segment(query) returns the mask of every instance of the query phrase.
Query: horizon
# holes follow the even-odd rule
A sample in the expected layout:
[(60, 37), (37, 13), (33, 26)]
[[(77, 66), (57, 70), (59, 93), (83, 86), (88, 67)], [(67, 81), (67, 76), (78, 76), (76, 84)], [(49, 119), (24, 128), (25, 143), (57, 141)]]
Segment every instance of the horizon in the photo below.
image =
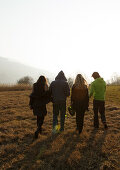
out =
[[(59, 70), (59, 71), (55, 73), (51, 71), (50, 73), (49, 70), (41, 69), (36, 67), (30, 66), (32, 65), (25, 64), (14, 59), (7, 58), (0, 56), (0, 60), (1, 59), (11, 62), (9, 64), (11, 63), (15, 65), (14, 66), (18, 65), (19, 63), (22, 67), (26, 68), (24, 67), (27, 67), (33, 71), (30, 73), (37, 74), (35, 73), (40, 71), (44, 72), (42, 74), (38, 74), (37, 78), (36, 76), (34, 77), (35, 76), (30, 76), (30, 74), (26, 75), (28, 74), (26, 74), (18, 78), (21, 78), (25, 76), (29, 76), (33, 78), (34, 81), (36, 81), (39, 76), (42, 75), (43, 75), (50, 80), (50, 82), (54, 80), (57, 75), (61, 70)], [(76, 74), (82, 74), (85, 79), (87, 80), (88, 84), (89, 84), (93, 81), (94, 81), (93, 77), (92, 76), (91, 77), (92, 73), (89, 78), (88, 75), (83, 72), (79, 72), (79, 70), (77, 73), (77, 71), (72, 74), (68, 73), (70, 74), (65, 74), (67, 73), (63, 71), (65, 70), (62, 70), (64, 73), (67, 79), (70, 78), (72, 78), (74, 82), (76, 76), (78, 75)], [(115, 78), (120, 77), (120, 75), (115, 72), (111, 75), (110, 79), (105, 80), (104, 76), (99, 75), (108, 83), (108, 82), (112, 82), (112, 78), (117, 77)], [(15, 83), (14, 81), (13, 84)], [(17, 73), (17, 70), (16, 71)], [(23, 71), (24, 73), (24, 70)], [(2, 75), (2, 72), (1, 73)]]

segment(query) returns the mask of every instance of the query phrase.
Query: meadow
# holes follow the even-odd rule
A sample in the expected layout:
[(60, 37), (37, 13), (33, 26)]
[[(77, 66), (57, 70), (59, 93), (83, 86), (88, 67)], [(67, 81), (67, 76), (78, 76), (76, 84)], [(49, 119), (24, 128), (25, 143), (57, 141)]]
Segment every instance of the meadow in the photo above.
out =
[[(79, 135), (76, 131), (75, 116), (71, 117), (67, 111), (67, 114), (65, 124), (65, 131), (58, 134), (52, 135), (52, 103), (47, 104), (47, 108), (48, 112), (43, 126), (43, 132), (36, 141), (34, 138), (34, 133), (36, 129), (36, 118), (33, 114), (28, 105), (29, 101), (29, 96), (31, 92), (31, 88), (21, 88), (7, 87), (3, 89), (3, 85), (0, 89), (0, 98), (1, 96), (0, 105), (0, 169), (5, 170), (15, 170), (19, 169), (24, 170), (28, 169), (31, 170), (35, 169), (56, 170), (110, 170), (120, 170), (120, 86), (107, 86), (106, 99), (106, 117), (108, 125), (108, 130), (104, 129), (102, 124), (100, 120), (100, 127), (97, 131), (93, 127), (93, 120), (92, 99), (90, 99), (90, 103), (89, 110), (85, 114), (84, 123), (84, 127), (83, 132)], [(67, 100), (67, 106), (71, 105), (70, 104), (70, 96)]]

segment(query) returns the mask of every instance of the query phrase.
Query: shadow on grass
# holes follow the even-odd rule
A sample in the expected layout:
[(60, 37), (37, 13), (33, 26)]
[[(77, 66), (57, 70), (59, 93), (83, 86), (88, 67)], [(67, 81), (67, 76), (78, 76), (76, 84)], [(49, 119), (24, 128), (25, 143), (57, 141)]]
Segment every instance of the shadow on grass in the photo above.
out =
[[(100, 169), (101, 165), (107, 158), (106, 154), (102, 152), (102, 146), (104, 142), (107, 132), (108, 131), (105, 131), (100, 135), (101, 136), (96, 138), (97, 132), (96, 130), (93, 130), (90, 135), (89, 139), (84, 143), (85, 142), (82, 136), (76, 135), (75, 136), (75, 132), (72, 132), (68, 134), (66, 134), (62, 137), (66, 138), (66, 141), (62, 148), (57, 152), (52, 152), (52, 154), (42, 155), (41, 158), (42, 160), (46, 160), (47, 162), (48, 163), (44, 166), (44, 169), (48, 169), (50, 166), (50, 169), (64, 170), (65, 169)], [(72, 152), (80, 152), (81, 157), (80, 158), (78, 161), (77, 156), (77, 154), (75, 158), (70, 158), (72, 154), (75, 154)], [(81, 148), (76, 148), (77, 144), (78, 144), (80, 143), (86, 144), (86, 146), (81, 146)], [(71, 159), (70, 161), (68, 160)]]
[[(98, 131), (94, 130), (92, 130), (89, 139), (85, 139), (85, 135), (83, 138), (83, 134), (79, 135), (74, 132), (74, 131), (66, 133), (57, 134), (53, 136), (50, 135), (41, 141), (37, 140), (33, 141), (29, 141), (29, 145), (27, 149), (25, 151), (23, 150), (24, 157), (23, 159), (12, 164), (12, 169), (55, 169), (59, 170), (72, 169), (100, 169), (101, 165), (107, 158), (106, 154), (102, 152), (102, 146), (104, 142), (105, 138), (107, 134), (107, 130), (97, 136), (96, 138)], [(62, 138), (65, 142), (60, 149), (57, 150), (51, 149), (52, 145), (54, 145), (54, 140), (55, 142), (56, 138)], [(79, 152), (81, 156), (80, 156), (79, 160), (76, 160), (76, 158), (71, 158), (71, 154), (76, 151)], [(78, 148), (75, 147), (80, 144), (84, 144), (82, 145)], [(25, 138), (25, 143), (26, 141), (26, 136)], [(38, 164), (36, 163), (38, 160)], [(58, 147), (59, 149), (59, 144)]]
[[(13, 169), (17, 170), (18, 169), (23, 169), (21, 170), (26, 169), (24, 170), (29, 169), (31, 169), (31, 166), (34, 165), (37, 160), (38, 159), (39, 159), (45, 150), (50, 147), (50, 145), (55, 139), (56, 138), (60, 135), (58, 134), (54, 134), (56, 135), (50, 135), (41, 141), (38, 139), (43, 138), (42, 135), (37, 139), (35, 139), (34, 140), (33, 135), (25, 135), (24, 139), (23, 137), (23, 141), (22, 143), (23, 145), (27, 145), (27, 147), (25, 147), (25, 150), (21, 150), (18, 154), (23, 154), (24, 156), (24, 158), (20, 160), (19, 160), (12, 164), (11, 168), (7, 168), (10, 170), (10, 169), (14, 170)], [(43, 134), (45, 134), (44, 132)]]
[(80, 150), (81, 154), (82, 152), (82, 156), (80, 160), (79, 161), (79, 167), (82, 169), (89, 169), (93, 170), (94, 169), (98, 170), (100, 169), (102, 164), (107, 160), (107, 154), (102, 151), (102, 147), (104, 143), (107, 133), (107, 131), (103, 131), (101, 134), (100, 133), (98, 138), (97, 134), (97, 130), (93, 130), (91, 133), (89, 140), (87, 141), (87, 145), (81, 149)]
[[(97, 131), (95, 130), (93, 130), (90, 135), (89, 139), (85, 142), (82, 136), (82, 133), (79, 137), (79, 135), (75, 135), (75, 132), (65, 135), (65, 136), (67, 139), (65, 144), (61, 149), (60, 151), (51, 155), (54, 159), (49, 161), (47, 158), (48, 162), (48, 164), (51, 164), (52, 168), (55, 169), (59, 170), (70, 169), (72, 170), (73, 169), (95, 169), (99, 170), (101, 166), (101, 165), (107, 158), (106, 154), (102, 152), (102, 146), (104, 142), (107, 132), (108, 131), (105, 131), (101, 134), (99, 138), (96, 139)], [(80, 142), (82, 144), (80, 148), (76, 148), (77, 144), (78, 146)], [(76, 153), (80, 152), (80, 159), (77, 154), (76, 156), (75, 153), (78, 154)], [(45, 169), (49, 168), (46, 165)], [(84, 146), (85, 143), (86, 146)], [(72, 155), (73, 153), (74, 155)], [(70, 162), (69, 160), (70, 158)], [(49, 156), (50, 158), (50, 155)], [(72, 156), (72, 159), (71, 157)]]

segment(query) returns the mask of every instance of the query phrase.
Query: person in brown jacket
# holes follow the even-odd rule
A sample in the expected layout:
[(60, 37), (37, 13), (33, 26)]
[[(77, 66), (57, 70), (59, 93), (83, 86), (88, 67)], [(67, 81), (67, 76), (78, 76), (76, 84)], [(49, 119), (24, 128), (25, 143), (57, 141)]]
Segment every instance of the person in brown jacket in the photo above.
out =
[(88, 86), (86, 81), (81, 74), (78, 74), (76, 77), (75, 82), (72, 87), (71, 98), (71, 104), (72, 108), (76, 113), (76, 122), (77, 128), (75, 128), (79, 131), (79, 135), (82, 132), (84, 119), (84, 115), (86, 110), (88, 110), (89, 100), (88, 90)]

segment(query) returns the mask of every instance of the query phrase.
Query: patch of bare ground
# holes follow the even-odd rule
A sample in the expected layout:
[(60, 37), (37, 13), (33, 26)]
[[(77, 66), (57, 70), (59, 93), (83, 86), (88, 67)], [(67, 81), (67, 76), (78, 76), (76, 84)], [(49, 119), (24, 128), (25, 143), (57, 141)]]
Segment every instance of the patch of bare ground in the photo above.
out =
[[(120, 108), (115, 105), (111, 105), (111, 103), (107, 102), (106, 107), (106, 114), (108, 125), (108, 130), (104, 130), (102, 123), (100, 121), (100, 127), (97, 131), (93, 127), (93, 116), (92, 103), (90, 100), (90, 109), (86, 112), (84, 122), (84, 127), (83, 132), (79, 135), (76, 131), (75, 116), (71, 117), (67, 112), (67, 115), (65, 125), (65, 130), (63, 133), (52, 135), (52, 105), (51, 103), (47, 105), (48, 113), (45, 119), (43, 127), (43, 134), (36, 140), (33, 138), (36, 127), (36, 117), (33, 116), (32, 112), (28, 107), (30, 91), (10, 91), (8, 92), (0, 92), (1, 99), (0, 106), (0, 169), (8, 169), (15, 170), (20, 169), (24, 170), (29, 169), (39, 169), (54, 170), (52, 169), (61, 170), (69, 169), (72, 170), (78, 170), (76, 169), (85, 170), (87, 169), (92, 170), (109, 170), (120, 169)], [(70, 103), (70, 97), (67, 102), (68, 106)]]

